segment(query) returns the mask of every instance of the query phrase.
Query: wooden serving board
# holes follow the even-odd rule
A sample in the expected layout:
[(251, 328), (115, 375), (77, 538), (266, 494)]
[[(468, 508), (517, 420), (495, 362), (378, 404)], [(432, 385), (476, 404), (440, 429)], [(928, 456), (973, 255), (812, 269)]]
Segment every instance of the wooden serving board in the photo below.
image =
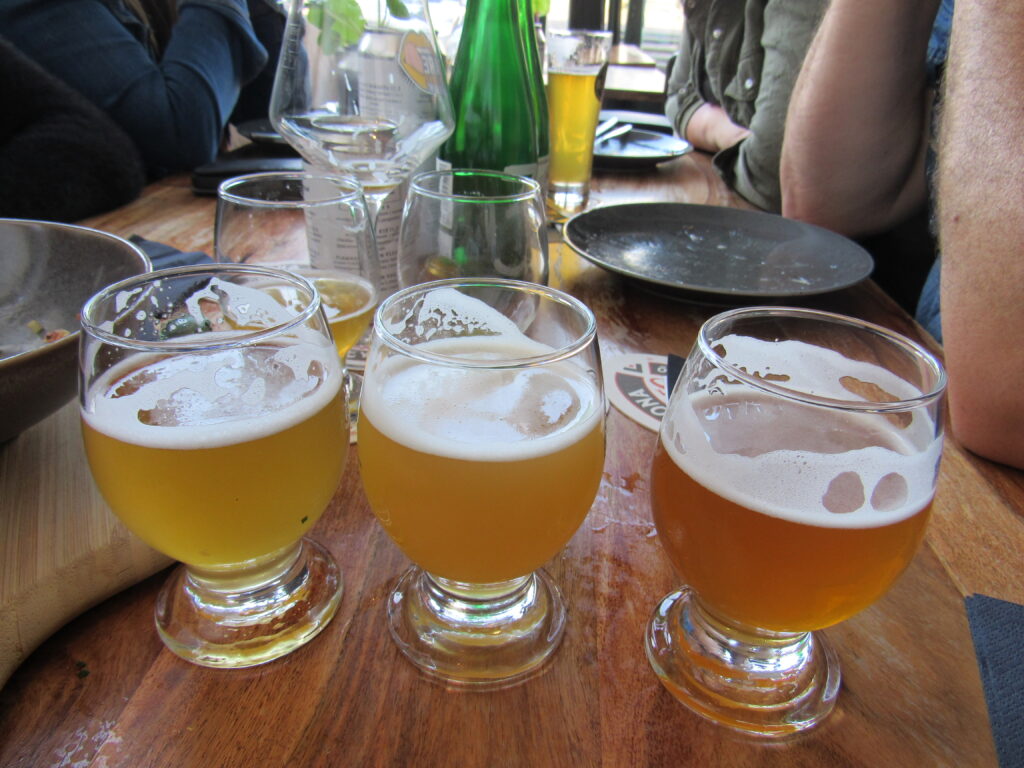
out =
[(109, 509), (93, 483), (82, 445), (77, 402), (73, 401), (54, 414), (0, 447), (0, 670), (0, 686), (39, 643), (79, 613), (170, 564), (169, 559), (148, 547), (126, 530)]

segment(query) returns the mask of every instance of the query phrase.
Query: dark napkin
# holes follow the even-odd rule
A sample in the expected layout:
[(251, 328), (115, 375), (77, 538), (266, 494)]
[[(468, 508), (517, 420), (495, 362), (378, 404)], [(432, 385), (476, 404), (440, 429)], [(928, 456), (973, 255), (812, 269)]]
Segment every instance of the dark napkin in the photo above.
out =
[(675, 384), (681, 372), (686, 359), (687, 358), (671, 354), (668, 356), (667, 377), (666, 382), (668, 395), (671, 396)]
[(212, 263), (212, 259), (206, 254), (202, 252), (182, 252), (168, 245), (153, 241), (147, 240), (137, 235), (133, 235), (128, 239), (143, 250), (149, 258), (154, 270), (180, 266), (196, 265), (206, 263)]
[(1018, 768), (1024, 765), (1024, 668), (1021, 664), (1021, 653), (1024, 646), (1024, 606), (983, 595), (978, 594), (965, 597), (965, 605), (984, 689), (992, 731), (1000, 764), (1004, 768)]

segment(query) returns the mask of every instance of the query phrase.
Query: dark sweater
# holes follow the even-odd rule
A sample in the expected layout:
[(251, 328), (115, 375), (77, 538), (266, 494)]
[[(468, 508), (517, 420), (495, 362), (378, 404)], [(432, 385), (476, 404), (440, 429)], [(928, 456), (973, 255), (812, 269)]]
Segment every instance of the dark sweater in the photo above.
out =
[(0, 121), (0, 217), (41, 219), (62, 222), (72, 222), (116, 208), (136, 198), (145, 184), (145, 174), (139, 152), (129, 137), (104, 113), (63, 82), (46, 72), (5, 40), (0, 37), (0, 101), (4, 106), (4, 119)]

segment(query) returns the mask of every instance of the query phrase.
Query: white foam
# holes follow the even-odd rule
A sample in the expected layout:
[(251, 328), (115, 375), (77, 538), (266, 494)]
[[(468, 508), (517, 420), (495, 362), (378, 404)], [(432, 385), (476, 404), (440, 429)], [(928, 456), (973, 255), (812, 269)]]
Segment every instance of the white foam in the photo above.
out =
[[(599, 390), (591, 372), (568, 360), (541, 367), (510, 370), (449, 368), (395, 355), (369, 370), (360, 396), (363, 415), (391, 439), (420, 452), (475, 461), (511, 461), (547, 455), (575, 443), (597, 426), (603, 410)], [(517, 330), (511, 335), (457, 337), (426, 342), (419, 347), (430, 352), (479, 360), (514, 359), (552, 353), (554, 349), (526, 338)]]
[[(674, 462), (692, 478), (710, 490), (741, 505), (786, 520), (825, 527), (854, 528), (888, 525), (909, 517), (924, 507), (933, 496), (942, 442), (934, 436), (934, 424), (922, 408), (910, 415), (857, 414), (790, 404), (722, 379), (707, 390), (673, 405), (662, 430), (662, 442)], [(853, 363), (840, 355), (794, 341), (772, 343), (732, 338), (723, 343), (732, 363), (736, 357), (750, 373), (788, 375), (790, 380), (777, 383), (799, 390), (847, 400), (857, 399), (838, 380), (852, 375), (904, 398), (919, 394), (911, 385), (879, 367), (865, 363)], [(716, 369), (707, 376), (708, 383), (722, 374)], [(772, 366), (770, 360), (786, 360), (782, 366)], [(765, 436), (763, 446), (757, 446), (758, 435)]]
[(124, 442), (155, 448), (176, 449), (214, 448), (253, 440), (285, 430), (322, 410), (337, 394), (343, 382), (342, 368), (333, 347), (300, 343), (286, 346), (271, 346), (150, 358), (141, 365), (138, 357), (113, 368), (95, 382), (88, 400), (92, 409), (81, 414), (90, 427)]

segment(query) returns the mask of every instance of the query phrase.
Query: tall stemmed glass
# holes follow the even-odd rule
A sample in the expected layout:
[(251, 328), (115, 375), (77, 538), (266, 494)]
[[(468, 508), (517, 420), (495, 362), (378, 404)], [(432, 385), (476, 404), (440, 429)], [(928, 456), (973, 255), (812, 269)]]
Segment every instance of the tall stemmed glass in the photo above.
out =
[(356, 177), (362, 185), (374, 219), (385, 197), (420, 167), (454, 130), (453, 111), (429, 15), (427, 0), (289, 0), (288, 18), (271, 101), (270, 117), (277, 130), (308, 162)]
[(217, 667), (245, 667), (275, 659), (311, 640), (335, 614), (343, 591), (338, 568), (328, 551), (304, 536), (325, 510), (339, 483), (348, 452), (344, 376), (316, 292), (306, 280), (282, 271), (237, 264), (167, 269), (116, 283), (88, 301), (82, 312), (80, 401), (85, 449), (95, 481), (111, 508), (135, 534), (158, 550), (184, 563), (166, 582), (156, 602), (156, 626), (164, 642), (176, 654), (196, 664)]
[(646, 640), (648, 659), (663, 683), (685, 705), (711, 720), (751, 734), (776, 738), (814, 727), (834, 709), (841, 676), (836, 653), (818, 630), (845, 620), (882, 596), (910, 562), (923, 536), (935, 488), (943, 442), (944, 373), (938, 361), (920, 346), (881, 327), (831, 313), (785, 308), (750, 308), (724, 312), (705, 323), (671, 395), (652, 469), (652, 506), (659, 539), (686, 585), (661, 600), (649, 624)]
[(387, 602), (389, 630), (403, 653), (422, 670), (456, 684), (489, 687), (509, 685), (535, 674), (556, 649), (564, 630), (566, 612), (556, 584), (539, 568), (567, 544), (591, 507), (601, 479), (604, 454), (604, 402), (594, 315), (582, 303), (566, 294), (531, 283), (493, 279), (457, 279), (421, 284), (395, 293), (380, 305), (375, 320), (360, 409), (360, 461), (364, 486), (376, 516), (389, 535), (415, 564), (398, 582)]

